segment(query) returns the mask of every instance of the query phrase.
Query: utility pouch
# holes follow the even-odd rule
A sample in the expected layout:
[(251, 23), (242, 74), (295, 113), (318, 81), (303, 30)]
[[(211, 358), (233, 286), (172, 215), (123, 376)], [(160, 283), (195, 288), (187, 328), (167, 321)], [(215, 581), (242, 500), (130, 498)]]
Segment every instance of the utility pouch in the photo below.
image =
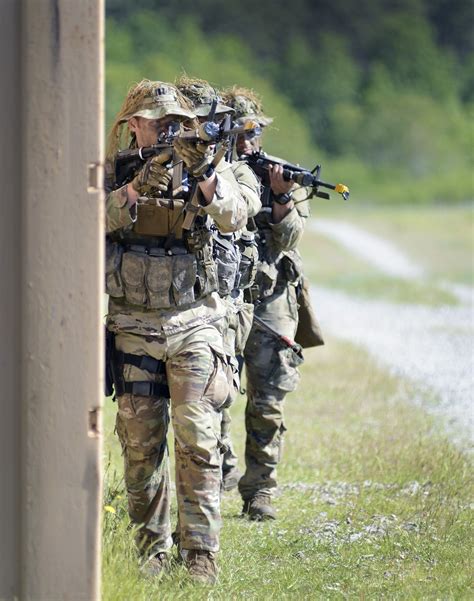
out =
[(270, 386), (274, 386), (285, 391), (290, 392), (296, 389), (300, 377), (297, 369), (304, 361), (300, 345), (295, 345), (291, 347), (280, 348), (277, 355), (278, 359), (274, 369), (271, 371), (267, 381)]
[(240, 257), (240, 253), (239, 249), (231, 236), (227, 237), (220, 234), (215, 234), (213, 241), (213, 252), (217, 267), (219, 290), (220, 296), (227, 296), (238, 286), (238, 280)]
[(147, 301), (145, 283), (146, 263), (147, 257), (146, 255), (133, 252), (124, 252), (122, 262), (121, 274), (124, 287), (126, 301), (131, 304), (140, 305), (145, 305)]
[(148, 199), (149, 202), (139, 202), (137, 205), (137, 219), (134, 225), (134, 232), (141, 235), (146, 235), (166, 237), (169, 233), (169, 210), (167, 206), (162, 206), (159, 199)]
[(146, 286), (148, 295), (149, 307), (155, 309), (168, 308), (172, 306), (170, 294), (173, 276), (173, 257), (167, 256), (153, 257), (155, 256), (148, 256), (148, 267), (146, 275)]
[(105, 285), (106, 293), (115, 298), (119, 298), (124, 296), (124, 288), (120, 272), (123, 252), (123, 248), (119, 243), (111, 241), (109, 238), (106, 238)]
[(276, 287), (278, 276), (278, 270), (275, 264), (263, 261), (258, 264), (255, 283), (258, 287), (259, 293), (259, 298), (266, 298), (272, 295)]
[(304, 348), (314, 347), (324, 345), (324, 341), (320, 327), (311, 303), (311, 298), (308, 280), (303, 275), (301, 289), (298, 299), (298, 325), (295, 337), (295, 341)]
[(196, 281), (197, 273), (196, 257), (192, 254), (183, 254), (172, 256), (172, 292), (174, 300), (177, 306), (187, 305), (195, 301), (194, 286)]
[(280, 270), (286, 282), (291, 283), (298, 283), (302, 275), (302, 261), (300, 255), (292, 251), (291, 254), (285, 254), (282, 258), (280, 262)]
[(258, 261), (258, 248), (253, 234), (249, 232), (249, 233), (239, 239), (238, 243), (241, 255), (239, 266), (239, 270), (238, 289), (244, 289), (249, 288), (253, 283), (255, 279)]
[(208, 244), (196, 253), (197, 268), (195, 290), (196, 294), (196, 298), (202, 298), (213, 292), (218, 290), (218, 285), (217, 268), (212, 255), (212, 249), (210, 244)]

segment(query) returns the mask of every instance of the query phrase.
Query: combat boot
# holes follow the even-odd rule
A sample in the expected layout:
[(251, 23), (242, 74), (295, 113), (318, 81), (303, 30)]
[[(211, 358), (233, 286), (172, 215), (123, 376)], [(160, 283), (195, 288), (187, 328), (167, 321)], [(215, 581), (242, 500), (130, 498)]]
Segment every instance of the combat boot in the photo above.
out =
[(254, 521), (273, 520), (277, 519), (275, 510), (272, 506), (270, 496), (258, 494), (247, 500), (244, 500), (244, 504), (242, 512), (243, 515), (248, 515), (250, 520)]
[(228, 470), (223, 472), (222, 481), (222, 490), (226, 492), (236, 489), (238, 485), (239, 480), (241, 479), (242, 475), (237, 467), (232, 467)]
[(189, 576), (193, 581), (205, 584), (215, 584), (217, 579), (218, 569), (214, 553), (206, 550), (193, 549), (187, 551), (184, 557), (185, 565), (188, 571)]
[(160, 552), (148, 558), (144, 561), (141, 567), (141, 571), (148, 576), (152, 577), (156, 577), (169, 570), (170, 566), (170, 561), (167, 552)]

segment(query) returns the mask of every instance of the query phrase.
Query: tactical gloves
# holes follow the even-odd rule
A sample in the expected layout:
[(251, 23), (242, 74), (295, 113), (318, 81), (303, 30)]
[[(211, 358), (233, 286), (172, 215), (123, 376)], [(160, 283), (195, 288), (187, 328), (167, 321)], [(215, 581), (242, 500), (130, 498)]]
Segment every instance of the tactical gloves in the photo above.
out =
[(175, 141), (174, 146), (175, 150), (182, 159), (189, 173), (193, 176), (197, 178), (201, 177), (208, 169), (213, 159), (213, 153), (209, 145), (196, 143), (192, 141), (179, 139)]
[(161, 164), (163, 157), (159, 155), (148, 160), (137, 175), (131, 182), (133, 188), (140, 194), (148, 192), (153, 188), (157, 189), (162, 192), (166, 192), (171, 181), (172, 177), (172, 172)]

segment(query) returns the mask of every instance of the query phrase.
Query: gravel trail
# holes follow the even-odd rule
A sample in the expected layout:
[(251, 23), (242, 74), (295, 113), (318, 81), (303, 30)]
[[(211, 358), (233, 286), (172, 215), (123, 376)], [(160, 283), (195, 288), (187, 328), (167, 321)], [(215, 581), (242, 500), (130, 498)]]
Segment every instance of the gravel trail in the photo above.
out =
[[(467, 446), (474, 444), (474, 307), (473, 303), (474, 291), (473, 287), (445, 283), (444, 286), (456, 294), (460, 305), (435, 307), (355, 298), (341, 292), (318, 286), (312, 288), (313, 301), (323, 330), (359, 345), (365, 349), (383, 366), (396, 375), (407, 378), (416, 383), (423, 393), (417, 401), (421, 401), (430, 393), (435, 393), (435, 401), (423, 403), (426, 409), (442, 416), (453, 439)], [(349, 224), (326, 220), (321, 220), (310, 228), (341, 242), (354, 253), (362, 257), (387, 275), (409, 279), (422, 277), (423, 270), (391, 244)]]

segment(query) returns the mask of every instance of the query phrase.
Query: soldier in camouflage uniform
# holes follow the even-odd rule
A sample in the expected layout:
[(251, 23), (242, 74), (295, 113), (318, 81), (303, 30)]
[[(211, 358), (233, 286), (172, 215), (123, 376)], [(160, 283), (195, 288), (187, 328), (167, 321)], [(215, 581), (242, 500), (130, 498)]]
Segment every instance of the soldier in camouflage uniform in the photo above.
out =
[[(258, 253), (254, 234), (244, 227), (240, 232), (229, 234), (217, 233), (214, 248), (218, 268), (219, 282), (219, 293), (228, 306), (228, 326), (225, 338), (225, 346), (229, 361), (237, 368), (237, 356), (242, 354), (249, 334), (253, 315), (253, 305), (244, 301), (244, 290), (253, 284), (258, 257)], [(233, 109), (223, 104), (218, 92), (205, 80), (181, 76), (175, 83), (180, 91), (193, 103), (193, 110), (201, 122), (205, 121), (214, 100), (218, 101), (215, 113), (216, 121), (221, 121), (228, 114), (234, 113)], [(226, 492), (236, 488), (242, 474), (238, 468), (238, 459), (234, 451), (230, 433), (231, 416), (228, 409), (222, 409), (222, 439), (224, 447), (222, 467), (222, 487)], [(249, 218), (254, 217), (261, 209), (260, 193), (261, 189), (259, 181), (253, 172), (244, 161), (232, 161), (231, 166), (247, 204)], [(229, 155), (233, 153), (233, 140), (229, 140)], [(250, 139), (254, 134), (253, 129), (244, 135)], [(239, 381), (236, 377), (234, 388), (238, 393)]]
[(217, 577), (215, 554), (219, 549), (220, 513), (220, 443), (221, 409), (229, 397), (230, 367), (226, 361), (222, 332), (227, 309), (217, 293), (217, 270), (212, 255), (211, 230), (213, 224), (226, 233), (242, 228), (247, 218), (246, 205), (229, 165), (222, 161), (215, 165), (209, 147), (187, 141), (174, 142), (175, 153), (168, 149), (145, 162), (129, 182), (118, 187), (113, 170), (113, 161), (119, 149), (145, 147), (156, 143), (158, 135), (167, 129), (171, 121), (190, 122), (194, 117), (191, 107), (172, 84), (144, 80), (130, 89), (109, 136), (106, 188), (106, 217), (107, 239), (106, 286), (109, 296), (108, 331), (114, 334), (115, 341), (111, 359), (118, 410), (116, 428), (123, 449), (129, 512), (132, 522), (137, 525), (137, 541), (149, 573), (158, 574), (166, 566), (172, 542), (170, 520), (170, 492), (166, 438), (170, 408), (175, 440), (176, 482), (180, 552), (192, 579), (212, 583)]
[[(283, 411), (284, 401), (287, 393), (295, 390), (299, 377), (297, 366), (303, 359), (280, 342), (278, 334), (294, 340), (297, 327), (297, 292), (301, 276), (301, 259), (297, 249), (308, 213), (308, 205), (305, 201), (294, 205), (292, 183), (284, 180), (281, 165), (270, 170), (270, 188), (262, 190), (263, 208), (255, 217), (259, 255), (256, 283), (251, 300), (255, 303), (255, 314), (277, 333), (273, 335), (254, 321), (244, 354), (247, 377), (247, 402), (245, 418), (247, 436), (245, 454), (246, 471), (239, 483), (239, 490), (244, 502), (243, 511), (251, 520), (275, 519), (276, 514), (271, 502), (272, 495), (276, 487), (276, 470), (281, 457), (285, 429)], [(263, 114), (259, 98), (250, 90), (234, 87), (223, 94), (224, 102), (234, 109), (238, 124), (248, 119), (259, 121), (262, 129), (272, 121)], [(260, 140), (250, 140), (240, 137), (237, 142), (238, 153), (241, 159), (260, 147)]]

